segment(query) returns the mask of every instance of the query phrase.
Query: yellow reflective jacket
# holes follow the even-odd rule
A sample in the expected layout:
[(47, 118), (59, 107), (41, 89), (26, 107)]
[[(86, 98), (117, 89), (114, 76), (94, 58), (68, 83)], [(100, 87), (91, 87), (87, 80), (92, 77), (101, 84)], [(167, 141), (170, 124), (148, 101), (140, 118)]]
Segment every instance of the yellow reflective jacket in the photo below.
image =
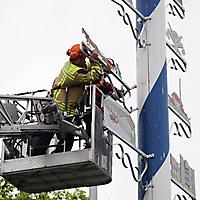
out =
[[(59, 75), (55, 80), (53, 86), (53, 97), (54, 101), (57, 105), (58, 109), (61, 111), (65, 111), (66, 109), (66, 105), (71, 108), (69, 109), (74, 111), (77, 106), (80, 102), (82, 98), (84, 90), (83, 89), (83, 84), (85, 84), (96, 81), (100, 78), (98, 74), (99, 70), (101, 73), (101, 70), (99, 66), (91, 66), (87, 65), (87, 68), (91, 70), (89, 71), (88, 71), (71, 63), (71, 61), (67, 61), (64, 65)], [(68, 88), (68, 93), (66, 96), (66, 88)]]

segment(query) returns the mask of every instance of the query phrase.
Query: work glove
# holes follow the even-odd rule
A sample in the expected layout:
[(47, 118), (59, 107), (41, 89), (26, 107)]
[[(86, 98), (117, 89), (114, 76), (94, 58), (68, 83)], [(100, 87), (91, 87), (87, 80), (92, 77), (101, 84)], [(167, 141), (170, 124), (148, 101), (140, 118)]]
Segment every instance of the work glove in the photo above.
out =
[[(89, 59), (91, 64), (93, 64), (97, 63), (98, 55), (96, 53), (92, 53), (90, 56), (90, 58), (91, 58), (93, 59)], [(95, 63), (95, 61), (96, 61), (96, 62)]]
[(111, 72), (111, 68), (107, 66), (108, 67), (104, 67), (104, 72), (108, 74)]
[(101, 75), (103, 74), (103, 72), (100, 66), (96, 65), (97, 66), (92, 66), (91, 69), (91, 71), (95, 71), (97, 73)]
[(94, 82), (101, 79), (102, 73), (102, 71), (100, 67), (98, 66), (92, 66), (90, 73), (91, 71), (91, 77), (93, 82)]

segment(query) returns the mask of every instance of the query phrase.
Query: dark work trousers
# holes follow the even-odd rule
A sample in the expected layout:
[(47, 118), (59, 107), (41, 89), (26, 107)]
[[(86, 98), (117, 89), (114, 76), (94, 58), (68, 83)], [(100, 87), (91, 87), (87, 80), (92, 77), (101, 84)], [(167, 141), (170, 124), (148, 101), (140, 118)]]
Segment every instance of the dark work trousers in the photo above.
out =
[[(89, 112), (85, 115), (83, 119), (86, 125), (86, 131), (90, 139), (91, 137), (91, 126), (92, 116), (92, 112), (91, 111)], [(87, 142), (86, 141), (85, 148), (90, 148), (90, 144)]]
[[(62, 134), (57, 134), (57, 139), (58, 137), (59, 141), (57, 145), (55, 150), (51, 153), (55, 153), (62, 152), (64, 151), (64, 143), (65, 145), (65, 151), (71, 151), (72, 148), (74, 143), (74, 135), (66, 130), (66, 132)], [(72, 123), (72, 120), (74, 124), (79, 125), (80, 125), (80, 121), (79, 116), (72, 116), (74, 117), (67, 118), (66, 120)], [(73, 118), (75, 117), (75, 119)]]
[(40, 155), (44, 155), (46, 153), (46, 149), (47, 150), (51, 140), (53, 138), (54, 134), (55, 133), (51, 133), (47, 132), (49, 133), (42, 133), (32, 137), (31, 142), (32, 149), (31, 154), (33, 156)]
[[(31, 155), (34, 156), (39, 155), (43, 155), (45, 154), (54, 135), (54, 133), (42, 133), (38, 136), (36, 136), (33, 138), (32, 147)], [(57, 145), (55, 150), (51, 153), (55, 153), (62, 152), (64, 151), (64, 140), (65, 142), (65, 151), (70, 151), (72, 148), (74, 141), (74, 136), (70, 133), (65, 133), (65, 135), (57, 134), (57, 137), (59, 141)]]
[(57, 134), (57, 139), (58, 137), (59, 141), (57, 144), (56, 149), (51, 153), (56, 153), (63, 152), (64, 150), (64, 142), (65, 144), (65, 151), (70, 151), (72, 149), (74, 141), (74, 135), (73, 135), (70, 133), (65, 133), (65, 135)]

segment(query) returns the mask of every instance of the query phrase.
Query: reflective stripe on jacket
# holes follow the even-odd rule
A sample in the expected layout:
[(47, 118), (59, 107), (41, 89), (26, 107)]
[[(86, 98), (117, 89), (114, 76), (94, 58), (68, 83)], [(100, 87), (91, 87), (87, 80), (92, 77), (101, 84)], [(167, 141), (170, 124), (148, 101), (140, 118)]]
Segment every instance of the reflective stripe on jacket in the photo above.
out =
[[(74, 113), (74, 109), (76, 109), (74, 105), (78, 105), (80, 102), (82, 98), (84, 90), (82, 84), (89, 83), (94, 80), (97, 79), (94, 75), (94, 70), (88, 71), (83, 68), (76, 66), (69, 61), (64, 64), (64, 65), (59, 75), (55, 80), (53, 85), (53, 97), (54, 101), (57, 105), (59, 110), (64, 112), (65, 110), (66, 112), (66, 106), (64, 107), (67, 103), (67, 107), (73, 108), (72, 109)], [(68, 88), (68, 95), (66, 95), (66, 88)], [(91, 69), (94, 67), (92, 66), (89, 68)], [(59, 88), (57, 89), (54, 90), (54, 88)]]

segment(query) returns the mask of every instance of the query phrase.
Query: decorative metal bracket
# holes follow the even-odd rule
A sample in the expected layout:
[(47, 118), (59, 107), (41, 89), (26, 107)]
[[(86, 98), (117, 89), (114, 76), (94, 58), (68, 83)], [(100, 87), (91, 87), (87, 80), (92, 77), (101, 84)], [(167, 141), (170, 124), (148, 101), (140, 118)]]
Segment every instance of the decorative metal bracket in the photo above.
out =
[[(178, 60), (175, 58), (176, 59), (172, 58), (171, 57), (172, 66), (169, 68), (176, 70), (178, 70), (180, 67), (181, 71), (186, 72), (187, 66), (186, 67), (187, 63), (186, 62), (181, 60), (182, 61), (182, 65), (179, 61), (180, 60)], [(169, 44), (166, 45), (170, 48), (170, 46), (168, 46)], [(177, 53), (175, 52), (174, 52), (175, 54)]]
[[(187, 195), (190, 200), (196, 200), (195, 183), (195, 174), (194, 169), (192, 169), (188, 163), (188, 161), (183, 158), (181, 154), (179, 155), (180, 157), (180, 162), (179, 162), (170, 154), (171, 178), (172, 183), (176, 185), (175, 186), (182, 191), (184, 195)], [(176, 194), (178, 195), (174, 196), (174, 200), (177, 200), (181, 199), (182, 200), (187, 199), (182, 196), (182, 195)], [(186, 177), (188, 178), (185, 178)]]
[(177, 13), (178, 15), (181, 19), (184, 19), (185, 17), (185, 10), (182, 4), (182, 0), (173, 0), (173, 3), (170, 3), (168, 4), (170, 8), (170, 11), (167, 13), (174, 15), (172, 16), (176, 16)]
[[(114, 144), (119, 146), (121, 151), (121, 155), (120, 155), (117, 153), (115, 153), (116, 157), (122, 161), (122, 164), (124, 168), (129, 168), (129, 166), (134, 180), (134, 181), (140, 183), (141, 187), (146, 191), (148, 187), (148, 186), (144, 185), (143, 186), (141, 182), (144, 175), (148, 168), (148, 163), (147, 158), (142, 156), (142, 155), (139, 156), (140, 160), (144, 162), (144, 168), (142, 172), (141, 172), (137, 166), (133, 167), (131, 159), (128, 153), (124, 152), (123, 146), (120, 144)], [(126, 164), (125, 159), (125, 157), (128, 161)]]
[(134, 112), (133, 111), (132, 107), (128, 108), (126, 105), (125, 98), (125, 96), (128, 92), (129, 96), (130, 98), (131, 96), (131, 90), (137, 88), (134, 86), (128, 89), (127, 91), (127, 87), (125, 92), (123, 88), (124, 85), (121, 86), (121, 97), (119, 97), (115, 88), (113, 85), (113, 84), (112, 80), (108, 74), (106, 75), (108, 76), (106, 76), (111, 84), (112, 88), (117, 99), (121, 104), (122, 102), (123, 107), (130, 113)]
[(170, 133), (175, 125), (175, 130), (174, 135), (177, 135), (181, 137), (183, 135), (184, 135), (188, 138), (191, 138), (192, 134), (191, 128), (190, 119), (187, 115), (184, 110), (183, 105), (181, 100), (175, 92), (170, 95), (173, 97), (168, 96), (168, 100), (169, 104), (168, 107), (173, 114), (175, 114), (175, 116), (182, 122), (175, 122), (177, 121), (172, 122), (172, 124), (170, 128)]
[(178, 59), (171, 58), (172, 64), (171, 68), (177, 70), (178, 70), (179, 67), (183, 72), (187, 72), (186, 71), (187, 62), (184, 60), (183, 55), (185, 55), (185, 51), (183, 45), (181, 41), (182, 37), (177, 34), (175, 30), (173, 30), (169, 22), (168, 23), (169, 27), (166, 32), (167, 38), (170, 40), (172, 40), (172, 44), (166, 41), (166, 44), (168, 47), (172, 52)]
[[(112, 144), (109, 143), (107, 139), (107, 143), (110, 145), (116, 145), (120, 147), (121, 153), (115, 153), (116, 157), (122, 161), (122, 165), (126, 168), (130, 167), (133, 179), (137, 182), (140, 183), (142, 189), (145, 191), (148, 189), (149, 185), (142, 185), (142, 179), (144, 175), (148, 168), (148, 159), (150, 159), (154, 157), (154, 154), (150, 154), (148, 155), (143, 152), (139, 149), (135, 147), (132, 146), (124, 141), (123, 142), (127, 145), (133, 150), (137, 152), (139, 155), (139, 157), (140, 161), (144, 163), (144, 168), (141, 172), (140, 169), (137, 167), (133, 167), (130, 155), (129, 154), (125, 152), (123, 147), (120, 143)], [(115, 133), (111, 132), (114, 135), (121, 140)], [(125, 162), (125, 157), (128, 161), (128, 163)]]
[[(122, 4), (121, 4), (114, 0), (110, 0), (113, 2), (119, 6), (120, 6), (121, 10), (122, 11), (118, 10), (118, 14), (122, 17), (124, 22), (126, 25), (130, 25), (132, 33), (135, 39), (138, 43), (140, 48), (144, 48), (146, 46), (145, 41), (141, 40), (139, 36), (139, 31), (135, 28), (134, 28), (129, 15), (127, 14), (129, 13), (126, 13), (125, 9)], [(122, 0), (132, 11), (136, 13), (136, 15), (140, 18), (137, 21), (141, 23), (145, 23), (146, 21), (150, 19), (151, 18), (145, 17), (136, 9), (131, 5), (125, 1), (123, 0)]]
[(176, 194), (173, 199), (174, 200), (189, 200), (190, 196), (188, 199), (185, 195), (182, 195)]
[(147, 17), (146, 17), (136, 9), (133, 7), (133, 5), (128, 2), (126, 1), (128, 0), (121, 0), (137, 15), (142, 21), (144, 21), (145, 22), (151, 18)]
[[(188, 138), (191, 138), (192, 135), (191, 126), (190, 127), (187, 123), (183, 123), (186, 125), (186, 128), (184, 127), (185, 126), (181, 123), (173, 122), (170, 129), (172, 129), (173, 125), (175, 125), (176, 132), (172, 133), (175, 135), (179, 135), (178, 136), (182, 137), (183, 134)], [(189, 132), (186, 131), (186, 129), (187, 127), (188, 130)], [(182, 135), (181, 132), (183, 132), (183, 133)]]

